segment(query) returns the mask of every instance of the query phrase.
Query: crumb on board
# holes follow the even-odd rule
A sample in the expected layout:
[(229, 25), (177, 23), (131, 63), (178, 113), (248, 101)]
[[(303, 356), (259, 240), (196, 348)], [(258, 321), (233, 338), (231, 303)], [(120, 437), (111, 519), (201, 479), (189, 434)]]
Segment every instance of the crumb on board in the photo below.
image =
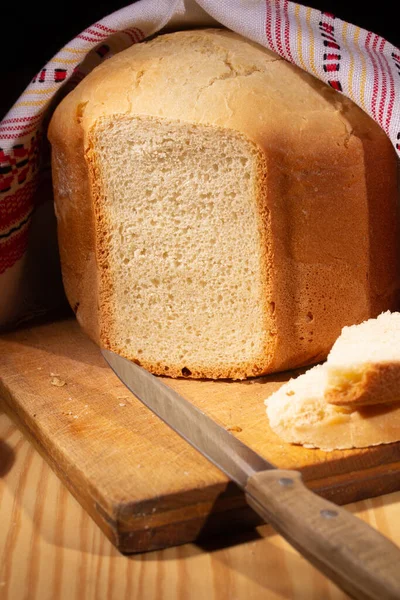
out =
[(234, 426), (226, 427), (227, 432), (228, 431), (237, 432), (241, 432), (244, 430), (240, 427), (235, 425)]
[(124, 403), (120, 402), (119, 405), (120, 407), (124, 407), (127, 405)]
[(50, 384), (57, 387), (62, 387), (66, 385), (66, 381), (65, 381), (59, 377), (60, 376), (54, 374), (50, 374)]

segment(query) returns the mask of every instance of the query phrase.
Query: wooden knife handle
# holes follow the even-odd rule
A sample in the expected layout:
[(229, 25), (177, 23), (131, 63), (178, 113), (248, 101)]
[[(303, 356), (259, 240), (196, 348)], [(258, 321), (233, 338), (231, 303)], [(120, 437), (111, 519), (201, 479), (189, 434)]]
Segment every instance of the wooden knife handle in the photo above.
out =
[(400, 548), (371, 527), (345, 509), (341, 508), (310, 491), (304, 484), (300, 473), (296, 471), (268, 470), (256, 474), (250, 478), (245, 489), (247, 502), (258, 514), (270, 524), (294, 547), (323, 573), (348, 594), (358, 600), (400, 600)]

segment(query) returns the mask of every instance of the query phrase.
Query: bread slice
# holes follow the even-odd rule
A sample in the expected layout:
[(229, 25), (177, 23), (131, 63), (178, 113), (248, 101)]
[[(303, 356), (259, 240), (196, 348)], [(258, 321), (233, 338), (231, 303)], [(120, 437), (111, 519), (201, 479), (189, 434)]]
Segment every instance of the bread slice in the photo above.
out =
[(326, 366), (327, 372), (327, 379), (325, 393), (325, 398), (329, 403), (341, 406), (356, 407), (382, 403), (400, 402), (400, 313), (387, 311), (374, 319), (370, 319), (358, 325), (343, 328), (342, 332), (329, 353)]
[(326, 451), (365, 447), (400, 441), (400, 392), (398, 404), (382, 404), (366, 406), (358, 409), (335, 406), (327, 402), (324, 396), (327, 383), (327, 363), (311, 368), (304, 374), (286, 383), (265, 401), (270, 425), (273, 431), (288, 443), (299, 444), (309, 448), (319, 448)]
[(227, 30), (210, 29), (164, 34), (119, 53), (95, 69), (57, 106), (49, 130), (61, 262), (66, 293), (80, 324), (95, 341), (156, 373), (176, 377), (244, 378), (322, 361), (345, 324), (350, 326), (393, 306), (400, 286), (399, 239), (395, 153), (385, 133), (361, 109), (329, 87), (255, 43)]

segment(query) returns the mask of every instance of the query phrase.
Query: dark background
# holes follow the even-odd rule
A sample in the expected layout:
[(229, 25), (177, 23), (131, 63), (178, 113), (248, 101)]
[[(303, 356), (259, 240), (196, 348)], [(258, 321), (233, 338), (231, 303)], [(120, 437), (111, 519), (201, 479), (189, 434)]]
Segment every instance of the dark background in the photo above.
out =
[[(47, 3), (33, 1), (26, 3), (8, 0), (1, 12), (2, 16), (0, 74), (0, 119), (4, 115), (40, 68), (64, 45), (85, 28), (106, 15), (127, 5), (130, 1), (114, 0), (92, 4), (74, 0), (63, 1), (59, 0), (48, 7)], [(398, 0), (386, 0), (375, 2), (370, 5), (365, 2), (318, 0), (301, 3), (303, 4), (331, 12), (342, 19), (379, 34), (396, 46), (400, 46), (400, 26)]]

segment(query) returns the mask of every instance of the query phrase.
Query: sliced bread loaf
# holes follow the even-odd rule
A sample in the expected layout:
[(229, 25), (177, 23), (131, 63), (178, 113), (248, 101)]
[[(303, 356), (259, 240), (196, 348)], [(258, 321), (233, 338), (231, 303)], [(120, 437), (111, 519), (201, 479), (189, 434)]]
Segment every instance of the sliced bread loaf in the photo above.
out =
[(60, 250), (65, 290), (80, 324), (94, 340), (156, 373), (173, 376), (245, 378), (323, 360), (344, 325), (351, 325), (395, 306), (400, 277), (395, 153), (385, 133), (360, 108), (334, 90), (255, 43), (227, 30), (209, 29), (161, 35), (118, 54), (95, 69), (57, 106), (49, 130)]

